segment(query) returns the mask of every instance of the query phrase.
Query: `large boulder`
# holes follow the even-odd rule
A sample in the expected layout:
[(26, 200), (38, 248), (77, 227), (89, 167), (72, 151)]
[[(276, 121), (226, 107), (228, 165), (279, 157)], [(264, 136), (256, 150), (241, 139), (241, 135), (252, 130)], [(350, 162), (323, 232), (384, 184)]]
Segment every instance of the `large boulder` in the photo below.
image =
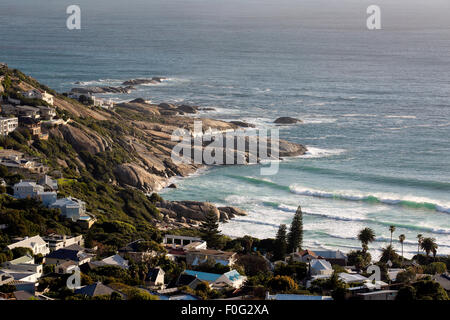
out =
[(162, 201), (157, 204), (157, 206), (160, 210), (162, 214), (166, 214), (170, 217), (175, 217), (175, 216), (179, 219), (182, 217), (193, 220), (200, 221), (205, 221), (206, 216), (210, 211), (217, 215), (217, 218), (220, 219), (220, 213), (216, 206), (212, 204), (207, 202), (189, 201)]
[(114, 173), (118, 182), (123, 185), (131, 186), (137, 188), (146, 192), (151, 192), (160, 190), (165, 187), (167, 183), (167, 179), (163, 177), (153, 174), (147, 171), (143, 168), (135, 164), (130, 163), (126, 163), (117, 166), (114, 170)]
[(279, 124), (293, 124), (302, 123), (302, 121), (298, 119), (290, 117), (278, 117), (274, 122), (274, 123)]
[(78, 152), (85, 151), (95, 154), (107, 150), (108, 144), (104, 138), (97, 134), (91, 131), (85, 130), (69, 125), (59, 126), (59, 129), (63, 136), (66, 141), (72, 145), (74, 149)]

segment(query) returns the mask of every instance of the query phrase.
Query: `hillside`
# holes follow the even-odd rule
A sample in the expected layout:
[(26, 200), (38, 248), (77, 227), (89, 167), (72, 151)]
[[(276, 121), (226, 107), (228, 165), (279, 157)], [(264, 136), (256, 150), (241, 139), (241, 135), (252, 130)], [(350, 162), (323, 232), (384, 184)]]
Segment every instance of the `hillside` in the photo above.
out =
[[(19, 128), (6, 137), (0, 138), (0, 146), (6, 149), (11, 148), (38, 158), (50, 168), (50, 175), (56, 178), (65, 178), (64, 182), (60, 187), (60, 195), (76, 197), (86, 202), (88, 211), (97, 217), (98, 221), (90, 231), (93, 240), (108, 244), (119, 245), (137, 236), (148, 238), (158, 238), (160, 228), (189, 227), (193, 222), (181, 217), (182, 213), (170, 211), (166, 202), (162, 215), (156, 206), (162, 207), (156, 200), (152, 201), (144, 194), (154, 192), (166, 187), (171, 176), (185, 176), (196, 171), (200, 165), (188, 164), (175, 164), (171, 158), (171, 151), (176, 142), (171, 141), (170, 136), (175, 129), (180, 128), (192, 129), (197, 108), (188, 106), (176, 106), (164, 103), (159, 105), (149, 104), (141, 99), (117, 105), (111, 110), (88, 106), (58, 93), (19, 71), (10, 69), (3, 64), (0, 69), (3, 96), (18, 99), (24, 104), (33, 106), (46, 105), (44, 101), (22, 97), (20, 92), (36, 88), (54, 95), (54, 105), (58, 118), (66, 120), (65, 123), (42, 128), (48, 135), (48, 140), (33, 139), (25, 132)], [(204, 128), (211, 127), (222, 131), (239, 128), (236, 124), (210, 119), (202, 119)], [(297, 155), (305, 152), (305, 147), (283, 141), (282, 150), (289, 150), (282, 155)], [(193, 205), (188, 203), (183, 205), (183, 213), (192, 210), (185, 208)]]

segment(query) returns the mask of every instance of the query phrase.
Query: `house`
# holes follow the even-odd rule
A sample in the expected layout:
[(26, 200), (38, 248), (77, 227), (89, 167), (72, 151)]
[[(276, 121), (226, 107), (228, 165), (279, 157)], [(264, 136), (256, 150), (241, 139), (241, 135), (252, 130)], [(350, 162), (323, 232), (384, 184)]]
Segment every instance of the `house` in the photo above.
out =
[(200, 238), (196, 237), (183, 236), (167, 234), (164, 236), (163, 243), (165, 245), (169, 245), (175, 248), (179, 246), (183, 247), (192, 243), (196, 243), (201, 242), (199, 243), (204, 243), (204, 249), (206, 249), (206, 242), (204, 241)]
[(355, 273), (349, 273), (341, 272), (343, 273), (339, 273), (339, 279), (343, 281), (348, 284), (357, 283), (363, 283), (369, 280), (368, 278), (359, 274)]
[(50, 253), (50, 251), (47, 243), (38, 235), (37, 236), (21, 238), (21, 240), (7, 246), (10, 250), (21, 247), (26, 248), (28, 248), (32, 250), (34, 255), (41, 254), (45, 256)]
[(333, 270), (331, 264), (327, 261), (323, 259), (314, 259), (309, 262), (309, 267), (310, 273), (312, 276), (317, 275), (325, 275), (330, 276), (333, 272)]
[(20, 122), (20, 118), (24, 118), (39, 119), (40, 117), (40, 109), (36, 107), (23, 105), (19, 105), (21, 106), (15, 106), (13, 115), (14, 114), (19, 118), (19, 122)]
[(0, 135), (5, 136), (12, 132), (17, 128), (19, 124), (18, 119), (17, 117), (8, 118), (6, 117), (0, 117)]
[(165, 273), (163, 269), (159, 267), (155, 267), (157, 268), (151, 268), (148, 273), (145, 280), (146, 283), (151, 286), (163, 286), (164, 284), (164, 277)]
[(217, 274), (197, 271), (195, 270), (186, 270), (182, 273), (196, 278), (201, 281), (206, 282), (213, 288), (220, 289), (226, 287), (240, 288), (243, 284), (247, 278), (241, 275), (235, 270), (233, 270), (223, 274)]
[(53, 203), (49, 205), (49, 208), (56, 208), (61, 210), (61, 215), (67, 218), (72, 219), (72, 221), (76, 221), (86, 214), (86, 205), (83, 201), (70, 197), (58, 199)]
[(145, 241), (141, 239), (140, 239), (130, 243), (123, 247), (118, 250), (118, 254), (124, 258), (132, 260), (132, 261), (137, 263), (141, 262), (145, 262), (152, 258), (156, 256), (157, 254), (156, 252), (148, 249), (143, 249), (141, 245), (141, 243)]
[(38, 192), (35, 198), (39, 200), (43, 203), (44, 206), (49, 207), (52, 203), (56, 202), (57, 198), (57, 193), (54, 191), (50, 191), (46, 192)]
[(278, 294), (270, 295), (267, 291), (265, 300), (290, 300), (311, 301), (330, 301), (334, 299), (330, 296), (321, 296), (309, 295), (289, 294)]
[(5, 262), (3, 265), (4, 269), (2, 271), (12, 276), (15, 281), (36, 282), (42, 276), (43, 272), (43, 268), (41, 264), (34, 264), (34, 258), (28, 255), (21, 257), (11, 261)]
[(331, 265), (335, 265), (346, 266), (348, 261), (348, 258), (346, 254), (339, 250), (333, 250), (317, 251), (316, 249), (315, 253), (319, 259), (324, 259), (328, 261)]
[(66, 261), (55, 266), (55, 273), (60, 274), (72, 274), (78, 266), (76, 262), (74, 261)]
[(93, 254), (86, 253), (84, 248), (78, 245), (72, 245), (70, 246), (56, 250), (47, 255), (45, 262), (48, 265), (58, 265), (68, 261), (74, 262), (78, 266), (91, 261), (94, 256)]
[(9, 284), (14, 281), (14, 277), (8, 273), (0, 269), (0, 286), (7, 284)]
[(15, 184), (13, 187), (14, 193), (14, 197), (19, 199), (32, 198), (36, 197), (39, 192), (44, 192), (44, 187), (39, 185), (34, 182), (30, 181), (23, 181), (21, 180), (20, 182)]
[(122, 257), (120, 255), (116, 254), (116, 255), (111, 256), (99, 261), (92, 261), (91, 263), (91, 267), (93, 268), (103, 266), (114, 266), (119, 267), (124, 269), (128, 269), (129, 265), (128, 260), (126, 260)]
[(395, 300), (396, 296), (397, 296), (398, 290), (379, 290), (381, 291), (376, 291), (364, 293), (359, 293), (358, 296), (363, 300), (379, 300), (388, 301)]
[(314, 259), (318, 259), (318, 257), (315, 252), (314, 252), (310, 250), (299, 250), (299, 251), (292, 253), (286, 258), (286, 260), (291, 259), (296, 262), (303, 262), (305, 263), (310, 261)]
[(41, 133), (41, 121), (38, 119), (33, 118), (29, 117), (20, 117), (19, 120), (19, 124), (20, 126), (25, 128), (28, 129), (33, 137), (39, 137)]
[(175, 287), (182, 287), (186, 286), (194, 290), (195, 290), (198, 284), (202, 282), (197, 276), (183, 273), (179, 275), (179, 276), (175, 282)]
[(44, 187), (45, 191), (54, 191), (58, 190), (58, 184), (57, 180), (53, 180), (50, 176), (46, 175), (45, 175), (38, 180), (38, 184)]
[(84, 244), (84, 240), (82, 235), (74, 236), (70, 236), (54, 234), (50, 234), (50, 235), (43, 237), (44, 241), (49, 245), (50, 251), (54, 251), (60, 249), (76, 244), (76, 245), (83, 246)]
[(45, 91), (44, 91), (37, 89), (33, 89), (31, 90), (30, 90), (22, 92), (22, 95), (26, 98), (33, 99), (37, 99), (42, 100), (46, 102), (50, 105), (53, 105), (53, 96)]
[(114, 292), (115, 292), (119, 293), (115, 290), (105, 285), (100, 282), (96, 282), (96, 283), (79, 288), (74, 291), (75, 294), (83, 295), (91, 297), (106, 295), (110, 295)]
[(208, 261), (212, 261), (215, 263), (219, 263), (226, 266), (233, 266), (236, 261), (236, 252), (227, 252), (218, 250), (204, 249), (199, 250), (190, 250), (186, 252), (186, 262), (188, 266), (195, 266), (199, 265)]
[(238, 288), (242, 287), (244, 283), (247, 279), (247, 277), (240, 274), (235, 270), (231, 270), (231, 271), (225, 273), (215, 281), (214, 286), (219, 286), (223, 284), (224, 285), (229, 286), (234, 288)]
[(52, 120), (57, 114), (56, 115), (56, 111), (54, 108), (46, 106), (37, 106), (38, 109), (39, 107), (41, 118), (45, 120)]

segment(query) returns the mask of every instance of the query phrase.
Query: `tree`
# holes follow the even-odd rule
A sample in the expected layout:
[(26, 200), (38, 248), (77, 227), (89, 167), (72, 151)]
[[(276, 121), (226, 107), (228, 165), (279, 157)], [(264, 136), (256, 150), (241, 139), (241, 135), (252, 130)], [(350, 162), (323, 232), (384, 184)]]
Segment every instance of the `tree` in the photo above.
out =
[(288, 276), (276, 276), (271, 279), (270, 279), (268, 283), (268, 287), (271, 291), (271, 293), (280, 292), (287, 292), (298, 289), (298, 286), (292, 278)]
[(202, 239), (206, 241), (208, 246), (208, 247), (215, 248), (219, 248), (220, 246), (220, 234), (219, 227), (218, 218), (217, 214), (212, 211), (210, 211), (205, 215), (205, 220), (202, 224), (200, 230), (202, 233)]
[(401, 245), (401, 251), (402, 263), (403, 265), (404, 257), (404, 244), (405, 238), (406, 238), (404, 234), (402, 234), (399, 236), (399, 240)]
[(433, 238), (427, 237), (429, 238), (423, 238), (420, 244), (420, 247), (426, 252), (427, 258), (430, 254), (430, 252), (433, 252), (434, 256), (435, 254), (434, 252), (437, 250), (438, 246), (436, 243), (436, 240)]
[(392, 224), (389, 228), (390, 233), (391, 235), (390, 244), (392, 247), (393, 235), (394, 231), (395, 233), (396, 227), (393, 225)]
[(416, 290), (414, 287), (410, 286), (406, 286), (399, 289), (396, 298), (396, 300), (401, 301), (411, 301), (416, 300)]
[(386, 262), (391, 261), (391, 263), (398, 265), (400, 264), (400, 261), (399, 256), (391, 245), (386, 246), (388, 247), (382, 249), (382, 254), (379, 260), (379, 261), (383, 263), (388, 263)]
[(365, 228), (361, 230), (358, 235), (358, 240), (361, 242), (362, 246), (363, 252), (367, 252), (368, 248), (368, 244), (374, 241), (375, 239), (375, 235), (374, 231), (370, 228)]
[(287, 252), (287, 228), (285, 224), (281, 224), (279, 227), (276, 237), (275, 242), (274, 254), (273, 258), (276, 262), (276, 260), (280, 260), (284, 258)]
[(418, 256), (420, 253), (420, 249), (421, 243), (423, 239), (423, 235), (422, 234), (418, 234), (417, 237), (418, 241), (417, 254)]
[(303, 240), (303, 216), (302, 211), (300, 206), (299, 206), (293, 218), (287, 240), (289, 253), (290, 252), (294, 252), (298, 249), (301, 249)]

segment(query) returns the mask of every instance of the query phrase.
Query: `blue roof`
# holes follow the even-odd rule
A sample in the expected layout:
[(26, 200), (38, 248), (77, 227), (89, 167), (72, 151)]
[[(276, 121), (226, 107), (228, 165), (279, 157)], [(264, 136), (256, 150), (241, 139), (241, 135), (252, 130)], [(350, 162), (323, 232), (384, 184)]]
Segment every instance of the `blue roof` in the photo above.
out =
[(211, 273), (201, 272), (193, 270), (185, 270), (184, 273), (192, 276), (196, 276), (199, 279), (203, 281), (211, 282), (215, 282), (221, 275), (219, 274), (215, 274)]
[(224, 274), (229, 280), (233, 281), (237, 280), (242, 277), (236, 270), (232, 270)]

